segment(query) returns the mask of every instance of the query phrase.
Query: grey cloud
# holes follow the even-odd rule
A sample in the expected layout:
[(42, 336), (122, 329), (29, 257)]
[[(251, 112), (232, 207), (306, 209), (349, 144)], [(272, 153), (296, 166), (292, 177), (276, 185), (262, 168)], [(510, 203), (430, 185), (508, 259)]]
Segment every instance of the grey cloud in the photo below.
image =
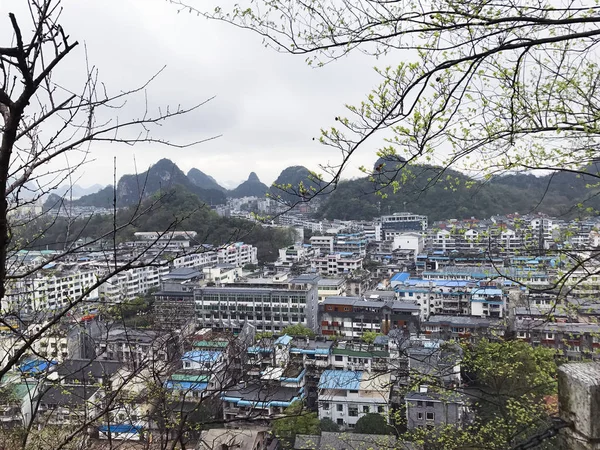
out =
[[(279, 54), (262, 46), (260, 37), (226, 25), (176, 11), (168, 2), (133, 0), (108, 1), (96, 0), (64, 0), (63, 26), (71, 36), (86, 44), (90, 61), (100, 69), (100, 77), (112, 92), (137, 86), (166, 64), (166, 69), (147, 90), (151, 107), (165, 104), (188, 106), (216, 95), (213, 101), (186, 117), (179, 118), (158, 130), (161, 136), (179, 142), (188, 142), (223, 133), (223, 138), (188, 149), (168, 149), (155, 145), (126, 146), (98, 143), (92, 148), (93, 164), (84, 168), (86, 182), (107, 184), (112, 180), (113, 157), (118, 156), (118, 173), (131, 173), (134, 169), (134, 156), (139, 171), (167, 155), (185, 171), (195, 166), (219, 180), (244, 180), (254, 170), (265, 183), (271, 183), (286, 165), (301, 164), (316, 170), (319, 163), (338, 162), (339, 155), (332, 149), (320, 145), (311, 138), (319, 136), (319, 129), (331, 126), (336, 115), (344, 114), (344, 103), (358, 103), (379, 80), (371, 67), (374, 61), (357, 54), (320, 69), (309, 68), (301, 57)], [(79, 84), (85, 71), (83, 46), (65, 62), (57, 74), (64, 84)], [(21, 8), (22, 0), (4, 0), (0, 6), (0, 26), (5, 23), (6, 11)], [(144, 96), (137, 96), (118, 115), (136, 114), (144, 108)], [(360, 157), (368, 163), (376, 157), (367, 149)], [(359, 174), (356, 168), (362, 162), (357, 159), (347, 176)]]

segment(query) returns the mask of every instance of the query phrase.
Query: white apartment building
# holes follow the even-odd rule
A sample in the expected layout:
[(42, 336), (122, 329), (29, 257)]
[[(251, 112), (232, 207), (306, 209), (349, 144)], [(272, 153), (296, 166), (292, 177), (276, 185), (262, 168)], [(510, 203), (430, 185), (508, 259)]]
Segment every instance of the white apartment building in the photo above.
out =
[(311, 268), (323, 275), (336, 275), (349, 274), (357, 270), (362, 269), (363, 257), (352, 254), (353, 255), (345, 255), (337, 253), (335, 254), (330, 254), (324, 257), (316, 257), (311, 260)]
[(213, 282), (217, 285), (232, 283), (236, 281), (242, 277), (242, 268), (226, 264), (219, 264), (213, 267), (207, 267), (203, 268), (203, 272), (205, 280)]
[(242, 267), (248, 264), (258, 264), (257, 252), (257, 248), (251, 245), (238, 242), (217, 250), (217, 262), (220, 264), (230, 264), (238, 267)]
[(346, 295), (346, 291), (347, 285), (346, 280), (342, 278), (321, 278), (318, 283), (318, 294), (319, 302), (321, 302), (328, 297), (335, 296), (337, 297)]
[(188, 254), (174, 259), (172, 263), (174, 268), (193, 268), (209, 266), (209, 265), (216, 264), (218, 259), (217, 252), (213, 251), (198, 251), (200, 252)]
[(440, 230), (433, 234), (430, 239), (432, 248), (435, 251), (441, 251), (447, 253), (457, 249), (456, 240), (449, 230)]
[[(80, 298), (97, 280), (96, 272), (87, 268), (81, 268), (77, 266), (70, 266), (66, 269), (57, 264), (54, 263), (28, 277), (12, 281), (7, 284), (7, 292), (5, 300), (2, 304), (2, 312), (15, 311), (22, 313), (32, 313), (38, 311), (59, 309), (66, 306), (71, 302)], [(88, 301), (97, 301), (99, 297), (98, 288), (94, 288), (86, 296)]]
[(424, 239), (422, 235), (418, 233), (412, 232), (396, 232), (392, 238), (392, 250), (409, 250), (413, 252), (414, 258), (423, 251), (424, 245)]
[(99, 289), (99, 294), (102, 301), (117, 303), (125, 301), (130, 301), (141, 295), (147, 293), (150, 289), (160, 287), (161, 277), (169, 273), (169, 267), (165, 265), (160, 266), (153, 266), (134, 268), (123, 271), (107, 280)]
[(490, 287), (478, 287), (472, 289), (470, 301), (471, 309), (471, 315), (482, 317), (491, 317), (500, 318), (504, 317), (506, 306), (506, 296), (501, 289)]
[(318, 411), (319, 419), (329, 418), (343, 429), (352, 429), (360, 418), (369, 413), (378, 413), (387, 418), (389, 411), (389, 404), (391, 385), (390, 373), (384, 373), (377, 375), (368, 372), (337, 370), (325, 370), (320, 378), (318, 386), (319, 391), (318, 398)]
[(335, 239), (333, 235), (329, 235), (325, 236), (312, 236), (310, 239), (310, 243), (312, 247), (315, 251), (315, 254), (327, 255), (333, 253), (334, 243)]
[(161, 251), (166, 250), (175, 251), (185, 249), (190, 247), (190, 241), (195, 239), (197, 233), (194, 231), (173, 231), (169, 232), (134, 232), (135, 241), (130, 244), (136, 247), (149, 248), (157, 249)]

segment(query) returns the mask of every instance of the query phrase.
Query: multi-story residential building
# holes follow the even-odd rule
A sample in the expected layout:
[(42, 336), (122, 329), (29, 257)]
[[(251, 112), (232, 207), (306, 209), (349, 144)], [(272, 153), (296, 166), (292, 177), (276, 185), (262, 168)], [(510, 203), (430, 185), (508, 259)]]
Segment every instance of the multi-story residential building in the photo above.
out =
[(235, 418), (250, 417), (256, 418), (281, 415), (293, 402), (303, 400), (306, 395), (305, 387), (307, 371), (302, 364), (298, 364), (290, 359), (290, 346), (293, 339), (285, 334), (273, 342), (257, 342), (257, 345), (248, 348), (248, 352), (256, 355), (265, 354), (270, 356), (258, 361), (249, 361), (250, 364), (259, 362), (260, 367), (255, 366), (251, 369), (259, 369), (256, 378), (226, 390), (221, 397), (223, 404), (223, 413), (226, 420)]
[(420, 307), (414, 303), (395, 301), (369, 301), (356, 297), (328, 297), (319, 305), (321, 334), (342, 336), (351, 339), (359, 339), (365, 331), (373, 331), (386, 334), (391, 330), (397, 328), (418, 329)]
[(218, 261), (217, 252), (212, 250), (208, 250), (204, 247), (199, 247), (195, 252), (188, 252), (184, 255), (173, 259), (172, 265), (175, 269), (182, 268), (199, 268), (216, 264)]
[(318, 290), (319, 302), (323, 301), (325, 298), (333, 296), (346, 296), (346, 280), (342, 278), (321, 278), (318, 283)]
[(448, 253), (452, 252), (457, 250), (456, 236), (446, 229), (442, 229), (437, 231), (429, 237), (429, 242), (431, 250), (439, 252)]
[(39, 395), (36, 401), (35, 421), (39, 427), (50, 426), (84, 426), (88, 420), (99, 412), (101, 405), (100, 400), (102, 391), (98, 387), (86, 386), (57, 386), (49, 385), (43, 387), (38, 391)]
[(419, 215), (405, 212), (382, 216), (380, 218), (380, 231), (377, 236), (377, 240), (390, 240), (390, 237), (397, 235), (398, 232), (415, 231), (425, 231), (428, 226), (428, 221), (427, 216)]
[(453, 426), (459, 426), (467, 424), (470, 419), (470, 403), (468, 397), (462, 394), (453, 391), (449, 392), (444, 391), (440, 392), (431, 391), (427, 386), (421, 386), (420, 391), (411, 393), (405, 396), (405, 404), (407, 424), (407, 428), (410, 430), (421, 427), (432, 427), (448, 425)]
[(154, 294), (154, 300), (153, 310), (157, 327), (164, 330), (172, 330), (181, 329), (191, 321), (195, 323), (195, 307), (193, 289), (198, 287), (202, 275), (198, 270), (187, 268), (178, 268), (164, 276), (161, 285), (160, 290)]
[(600, 359), (600, 325), (596, 323), (568, 323), (548, 322), (545, 318), (537, 319), (522, 318), (521, 320), (516, 320), (514, 325), (517, 339), (529, 342), (535, 346), (542, 346), (556, 350), (560, 354), (564, 355), (570, 360), (592, 359), (596, 360)]
[(334, 370), (363, 370), (368, 372), (377, 371), (375, 372), (387, 371), (389, 367), (389, 361), (390, 355), (387, 349), (375, 349), (373, 345), (369, 345), (362, 343), (348, 343), (341, 341), (336, 347), (332, 349), (331, 356), (331, 365)]
[(309, 256), (310, 252), (308, 247), (298, 244), (296, 244), (285, 248), (279, 249), (279, 258), (275, 265), (287, 268), (291, 268), (293, 264), (295, 264), (303, 261)]
[(207, 282), (213, 282), (217, 285), (227, 284), (236, 282), (240, 278), (242, 277), (242, 267), (223, 263), (225, 264), (217, 264), (213, 266), (205, 267), (202, 269), (204, 278)]
[(140, 247), (150, 249), (154, 252), (177, 251), (188, 249), (195, 238), (197, 234), (195, 231), (179, 231), (157, 232), (134, 232), (135, 241), (131, 242), (130, 244), (135, 247)]
[(498, 319), (468, 316), (433, 315), (426, 321), (421, 324), (421, 328), (425, 335), (434, 339), (451, 340), (467, 340), (473, 342), (481, 338), (501, 337), (504, 333), (504, 327), (502, 321)]
[(288, 325), (302, 324), (316, 331), (318, 330), (318, 286), (319, 276), (306, 274), (282, 283), (270, 283), (270, 287), (254, 287), (250, 285), (246, 287), (241, 284), (236, 286), (208, 287), (194, 289), (194, 299), (196, 307), (196, 319), (199, 326), (219, 330), (240, 331), (244, 323), (250, 323), (259, 331), (281, 332)]
[(462, 349), (458, 345), (437, 340), (423, 339), (411, 339), (403, 343), (403, 354), (408, 360), (409, 380), (417, 381), (425, 377), (436, 380), (436, 384), (444, 386), (459, 386), (461, 383), (461, 371)]
[(258, 249), (251, 245), (238, 242), (217, 250), (217, 262), (223, 264), (229, 264), (238, 267), (242, 267), (249, 264), (257, 265), (258, 263), (257, 253)]
[(321, 376), (319, 383), (318, 412), (320, 419), (329, 418), (343, 429), (352, 429), (360, 418), (369, 413), (378, 413), (387, 418), (390, 410), (389, 402), (391, 391), (390, 374), (376, 374), (361, 371), (325, 370)]
[(98, 301), (99, 296), (97, 287), (93, 287), (97, 280), (97, 272), (82, 265), (71, 265), (51, 263), (42, 269), (29, 276), (12, 281), (7, 285), (7, 294), (1, 305), (3, 311), (17, 312), (22, 315), (47, 310), (53, 310), (64, 307), (85, 294), (86, 301)]
[(355, 254), (364, 257), (366, 254), (367, 242), (368, 242), (364, 232), (357, 232), (359, 233), (347, 234), (337, 233), (333, 243), (333, 253)]
[(391, 284), (397, 294), (399, 299), (407, 301), (415, 301), (420, 308), (421, 316), (421, 320), (427, 320), (432, 314), (440, 314), (457, 315), (470, 313), (470, 289), (475, 286), (475, 282), (459, 280), (427, 280), (416, 278), (409, 278), (409, 273), (400, 273), (395, 275), (391, 279)]
[(96, 359), (122, 362), (135, 369), (142, 367), (164, 367), (175, 360), (178, 354), (178, 343), (174, 336), (168, 333), (163, 333), (151, 330), (142, 330), (117, 327), (110, 329), (96, 340), (95, 347)]
[(335, 237), (332, 235), (326, 235), (324, 236), (312, 236), (310, 239), (310, 244), (316, 255), (327, 255), (333, 253), (334, 249), (334, 241)]
[(311, 268), (323, 275), (327, 275), (332, 276), (344, 274), (349, 274), (357, 270), (362, 269), (363, 257), (352, 253), (335, 253), (322, 257), (315, 257), (311, 259)]
[(165, 265), (132, 268), (124, 271), (110, 278), (99, 287), (99, 294), (101, 302), (112, 303), (117, 303), (130, 301), (141, 295), (145, 294), (150, 290), (160, 287), (161, 277), (169, 273), (169, 267)]
[(502, 290), (494, 287), (477, 287), (472, 289), (470, 295), (471, 315), (475, 316), (500, 318), (504, 317), (507, 305), (507, 296)]

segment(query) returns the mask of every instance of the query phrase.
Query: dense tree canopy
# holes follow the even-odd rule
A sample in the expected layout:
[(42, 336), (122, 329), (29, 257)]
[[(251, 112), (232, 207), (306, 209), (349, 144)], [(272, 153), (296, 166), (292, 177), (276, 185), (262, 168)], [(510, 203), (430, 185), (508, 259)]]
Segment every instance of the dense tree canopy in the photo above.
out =
[(273, 421), (273, 433), (282, 441), (284, 448), (293, 448), (294, 441), (297, 434), (314, 435), (320, 433), (320, 424), (316, 413), (311, 413), (306, 411), (302, 402), (293, 402), (285, 411), (286, 417), (281, 418)]
[(394, 430), (389, 426), (385, 417), (379, 414), (375, 413), (369, 413), (361, 417), (357, 422), (354, 428), (354, 432), (358, 433), (367, 434), (375, 434), (380, 435), (385, 434), (389, 434)]

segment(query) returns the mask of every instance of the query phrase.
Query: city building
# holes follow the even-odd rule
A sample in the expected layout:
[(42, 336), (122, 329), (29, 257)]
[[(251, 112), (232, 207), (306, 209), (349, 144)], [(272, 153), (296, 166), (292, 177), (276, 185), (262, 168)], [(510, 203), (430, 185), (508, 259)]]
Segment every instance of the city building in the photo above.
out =
[(318, 286), (319, 276), (306, 274), (292, 279), (286, 282), (278, 283), (270, 283), (270, 287), (241, 286), (243, 285), (194, 288), (194, 296), (197, 324), (201, 327), (205, 327), (223, 331), (240, 331), (244, 323), (249, 323), (256, 327), (257, 331), (264, 331), (281, 332), (286, 326), (301, 324), (318, 332)]
[(319, 315), (321, 334), (326, 335), (334, 335), (359, 340), (364, 332), (371, 331), (386, 334), (391, 330), (397, 328), (418, 329), (420, 308), (416, 303), (395, 301), (371, 301), (356, 297), (327, 297), (319, 306)]
[(319, 382), (318, 411), (319, 419), (329, 418), (342, 429), (352, 429), (360, 418), (369, 413), (378, 413), (387, 418), (390, 411), (390, 405), (389, 401), (391, 390), (390, 375), (384, 373), (376, 375), (368, 372), (339, 370), (325, 370), (321, 376)]

